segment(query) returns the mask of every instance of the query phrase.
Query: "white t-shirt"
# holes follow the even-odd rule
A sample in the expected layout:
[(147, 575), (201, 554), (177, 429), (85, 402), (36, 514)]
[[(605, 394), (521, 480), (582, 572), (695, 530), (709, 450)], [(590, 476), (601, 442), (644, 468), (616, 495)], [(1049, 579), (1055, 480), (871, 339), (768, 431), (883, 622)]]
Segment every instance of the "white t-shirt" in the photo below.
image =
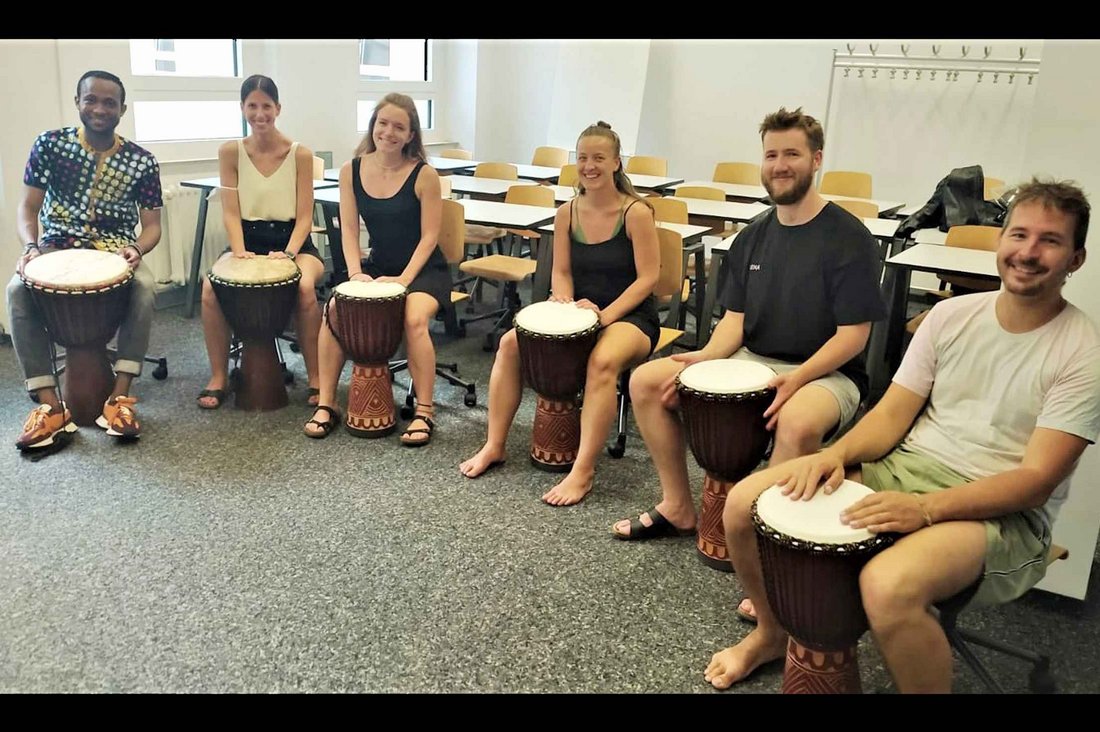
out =
[[(972, 480), (1018, 468), (1035, 427), (1058, 430), (1095, 442), (1100, 429), (1100, 330), (1082, 311), (1069, 303), (1058, 316), (1034, 331), (1016, 334), (1003, 330), (996, 316), (995, 305), (1000, 291), (953, 297), (936, 305), (917, 330), (893, 381), (930, 401), (918, 418), (902, 444), (933, 458)], [(1051, 526), (1068, 493), (1069, 476), (1052, 493), (1044, 509)]]

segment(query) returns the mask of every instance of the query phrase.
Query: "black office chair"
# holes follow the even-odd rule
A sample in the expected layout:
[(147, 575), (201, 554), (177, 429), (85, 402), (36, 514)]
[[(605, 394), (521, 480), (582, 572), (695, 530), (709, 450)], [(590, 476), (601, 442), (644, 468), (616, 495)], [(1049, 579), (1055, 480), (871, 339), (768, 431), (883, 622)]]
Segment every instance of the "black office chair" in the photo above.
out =
[[(1057, 684), (1050, 670), (1050, 657), (1025, 648), (1008, 644), (978, 633), (957, 627), (958, 615), (977, 590), (977, 581), (964, 591), (936, 605), (941, 625), (952, 648), (956, 650), (963, 661), (979, 678), (989, 692), (1006, 694), (1004, 687), (994, 677), (974, 652), (973, 645), (1008, 655), (1030, 663), (1031, 667), (1028, 677), (1028, 687), (1034, 693), (1056, 693)], [(1068, 557), (1069, 553), (1066, 548), (1052, 544), (1045, 561), (1047, 566)]]

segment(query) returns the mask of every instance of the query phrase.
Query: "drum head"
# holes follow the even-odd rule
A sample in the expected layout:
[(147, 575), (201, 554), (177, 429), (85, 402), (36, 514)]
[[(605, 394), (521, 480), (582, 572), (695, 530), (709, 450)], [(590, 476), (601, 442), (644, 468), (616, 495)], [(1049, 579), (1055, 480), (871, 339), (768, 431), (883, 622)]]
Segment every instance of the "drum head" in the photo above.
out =
[(855, 529), (841, 523), (839, 516), (841, 511), (874, 492), (867, 486), (845, 479), (837, 490), (828, 495), (819, 489), (809, 501), (791, 499), (782, 493), (779, 486), (773, 486), (764, 491), (757, 500), (756, 507), (758, 518), (770, 528), (793, 539), (818, 544), (855, 544), (872, 538), (876, 536), (865, 529)]
[(47, 289), (77, 291), (98, 289), (124, 281), (131, 275), (131, 270), (125, 259), (118, 254), (92, 249), (69, 249), (49, 252), (33, 259), (24, 268), (24, 280)]
[(536, 334), (551, 336), (571, 335), (585, 331), (599, 324), (598, 316), (594, 311), (579, 307), (572, 303), (564, 303), (545, 301), (527, 305), (517, 313), (515, 320), (517, 326)]
[(398, 282), (387, 282), (350, 280), (336, 285), (335, 292), (346, 297), (361, 299), (387, 299), (400, 296), (406, 293), (406, 288)]
[(258, 256), (248, 259), (231, 256), (221, 257), (212, 268), (211, 273), (220, 280), (248, 285), (260, 285), (278, 283), (294, 279), (300, 273), (297, 265), (288, 258), (273, 258), (265, 256)]
[(690, 365), (678, 374), (680, 382), (683, 386), (696, 391), (711, 394), (738, 394), (763, 390), (766, 386), (778, 374), (769, 367), (749, 360), (728, 358), (699, 362)]

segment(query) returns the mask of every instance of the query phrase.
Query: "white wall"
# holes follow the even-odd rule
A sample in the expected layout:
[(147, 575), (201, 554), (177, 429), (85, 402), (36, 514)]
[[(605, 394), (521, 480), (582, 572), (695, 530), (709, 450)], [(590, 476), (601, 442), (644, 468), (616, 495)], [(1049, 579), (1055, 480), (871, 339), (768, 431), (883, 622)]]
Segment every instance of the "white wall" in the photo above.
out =
[(560, 42), (546, 40), (482, 40), (477, 43), (476, 133), (473, 153), (476, 160), (529, 163), (536, 147), (547, 144), (550, 111)]
[[(1046, 41), (1041, 72), (1022, 164), (1022, 172), (1075, 180), (1082, 185), (1092, 204), (1091, 230), (1086, 246), (1093, 256), (1069, 281), (1063, 291), (1066, 297), (1100, 324), (1100, 259), (1097, 255), (1100, 243), (1100, 147), (1097, 143), (1097, 119), (1100, 115), (1100, 82), (1094, 72), (1100, 65), (1100, 42)], [(1055, 528), (1055, 541), (1071, 550), (1069, 559), (1052, 565), (1040, 588), (1084, 599), (1094, 558), (1100, 517), (1100, 451), (1093, 445), (1086, 450), (1074, 475), (1069, 498), (1061, 509)]]

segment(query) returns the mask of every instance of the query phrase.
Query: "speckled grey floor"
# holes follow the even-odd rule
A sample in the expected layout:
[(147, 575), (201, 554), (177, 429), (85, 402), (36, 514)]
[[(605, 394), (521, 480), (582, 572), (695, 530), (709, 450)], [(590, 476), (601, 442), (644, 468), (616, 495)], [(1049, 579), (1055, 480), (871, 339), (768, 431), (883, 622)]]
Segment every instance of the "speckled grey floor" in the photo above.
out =
[[(748, 630), (731, 612), (740, 592), (737, 578), (702, 566), (690, 539), (625, 544), (609, 537), (610, 524), (653, 504), (657, 489), (651, 465), (635, 432), (623, 460), (601, 459), (595, 492), (580, 506), (564, 509), (546, 507), (537, 498), (555, 480), (526, 464), (534, 399), (526, 397), (510, 438), (508, 463), (476, 482), (461, 478), (456, 465), (480, 446), (486, 424), (485, 398), (490, 356), (480, 350), (483, 322), (462, 342), (438, 337), (440, 360), (456, 360), (478, 382), (479, 406), (465, 408), (459, 390), (437, 383), (438, 430), (431, 447), (413, 452), (393, 438), (366, 442), (339, 431), (323, 442), (304, 438), (304, 369), (297, 355), (289, 358), (298, 380), (291, 391), (292, 407), (266, 414), (197, 410), (193, 399), (208, 375), (199, 323), (169, 309), (156, 314), (151, 352), (168, 355), (171, 375), (164, 383), (143, 377), (136, 388), (146, 433), (138, 445), (121, 447), (96, 429), (81, 429), (67, 449), (33, 464), (9, 446), (28, 408), (11, 345), (0, 346), (0, 397), (7, 448), (0, 450), (0, 691), (188, 692), (199, 691), (710, 692), (701, 675), (711, 653), (741, 638)], [(1085, 603), (1036, 592), (1007, 607), (968, 614), (965, 624), (1054, 654), (1054, 672), (1064, 692), (1100, 691), (1100, 595), (1095, 580)], [(861, 651), (865, 691), (893, 690), (874, 646), (865, 637)], [(1026, 690), (1025, 666), (995, 655), (991, 667), (1010, 691)], [(778, 691), (782, 669), (773, 665), (736, 687), (735, 693)], [(976, 678), (964, 667), (955, 678), (958, 692), (981, 691)]]

